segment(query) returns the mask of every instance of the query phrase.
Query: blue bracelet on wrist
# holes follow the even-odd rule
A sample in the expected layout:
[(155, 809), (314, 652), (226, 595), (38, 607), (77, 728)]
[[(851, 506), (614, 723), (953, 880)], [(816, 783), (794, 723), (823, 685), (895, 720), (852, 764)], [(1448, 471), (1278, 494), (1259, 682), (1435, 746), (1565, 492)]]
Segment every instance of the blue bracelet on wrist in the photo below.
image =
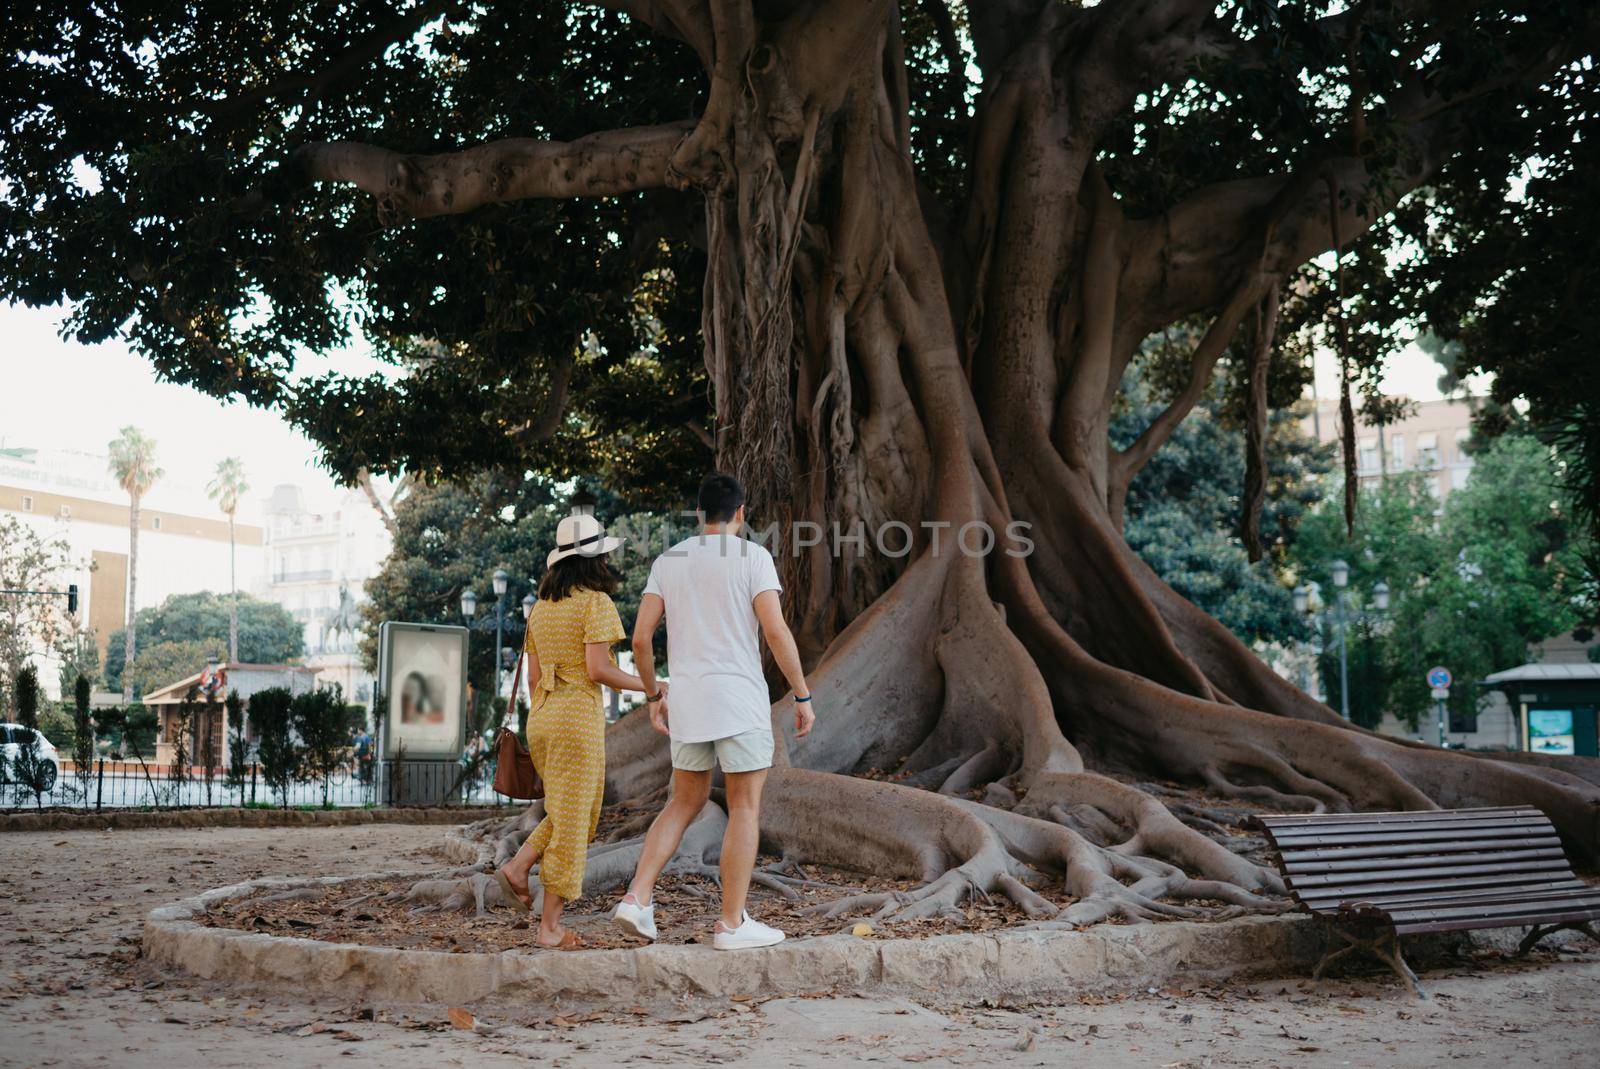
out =
[(811, 695), (808, 695), (804, 697), (797, 697), (793, 700), (798, 704), (799, 703), (809, 702), (813, 699)]

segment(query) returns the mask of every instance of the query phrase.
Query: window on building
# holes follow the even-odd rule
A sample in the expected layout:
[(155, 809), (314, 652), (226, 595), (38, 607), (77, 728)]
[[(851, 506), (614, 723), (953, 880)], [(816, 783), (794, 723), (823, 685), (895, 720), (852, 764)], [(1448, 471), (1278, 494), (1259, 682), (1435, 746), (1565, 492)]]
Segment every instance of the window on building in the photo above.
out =
[(1358, 469), (1363, 472), (1375, 472), (1379, 471), (1377, 440), (1373, 438), (1362, 438), (1358, 444)]
[(153, 529), (158, 531), (162, 530), (162, 517), (158, 516), (153, 516), (152, 523)]
[(22, 495), (22, 511), (27, 512), (32, 512), (34, 508), (34, 498), (30, 495)]
[(1458, 428), (1453, 434), (1454, 450), (1454, 460), (1461, 463), (1472, 464), (1472, 459), (1465, 449), (1471, 435), (1470, 428)]
[(1437, 467), (1439, 463), (1439, 455), (1437, 434), (1433, 432), (1419, 434), (1417, 445), (1417, 466), (1425, 470)]
[(62, 504), (59, 508), (59, 516), (62, 518), (70, 518), (71, 514), (71, 509), (69, 505)]
[(1451, 485), (1452, 489), (1460, 489), (1468, 484), (1471, 474), (1471, 466), (1458, 466), (1451, 469)]
[(1406, 440), (1403, 434), (1391, 435), (1389, 451), (1389, 464), (1390, 470), (1404, 470), (1406, 462)]

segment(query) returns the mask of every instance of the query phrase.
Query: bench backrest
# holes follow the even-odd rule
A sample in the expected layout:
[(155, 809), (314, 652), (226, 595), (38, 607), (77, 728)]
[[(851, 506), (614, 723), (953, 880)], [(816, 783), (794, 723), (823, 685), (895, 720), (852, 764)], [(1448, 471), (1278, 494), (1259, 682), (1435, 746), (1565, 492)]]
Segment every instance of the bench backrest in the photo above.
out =
[(1307, 911), (1320, 915), (1354, 912), (1405, 917), (1407, 931), (1447, 930), (1464, 926), (1429, 908), (1433, 903), (1478, 901), (1474, 915), (1488, 919), (1505, 903), (1507, 919), (1516, 913), (1516, 903), (1580, 894), (1585, 885), (1574, 876), (1552, 823), (1543, 812), (1530, 806), (1416, 812), (1261, 816), (1254, 819), (1264, 829), (1294, 898)]

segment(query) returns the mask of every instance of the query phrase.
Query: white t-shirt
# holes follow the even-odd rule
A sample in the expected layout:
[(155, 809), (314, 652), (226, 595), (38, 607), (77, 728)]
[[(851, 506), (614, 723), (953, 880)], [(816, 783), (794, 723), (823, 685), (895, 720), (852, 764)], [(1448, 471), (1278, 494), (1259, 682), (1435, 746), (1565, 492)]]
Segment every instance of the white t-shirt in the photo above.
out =
[(761, 668), (758, 640), (759, 626), (752, 600), (761, 592), (781, 589), (772, 555), (761, 545), (736, 535), (699, 533), (673, 546), (653, 562), (644, 593), (658, 595), (664, 600), (667, 629), (670, 690), (667, 702), (671, 738), (677, 742), (704, 742), (771, 727), (768, 691)]

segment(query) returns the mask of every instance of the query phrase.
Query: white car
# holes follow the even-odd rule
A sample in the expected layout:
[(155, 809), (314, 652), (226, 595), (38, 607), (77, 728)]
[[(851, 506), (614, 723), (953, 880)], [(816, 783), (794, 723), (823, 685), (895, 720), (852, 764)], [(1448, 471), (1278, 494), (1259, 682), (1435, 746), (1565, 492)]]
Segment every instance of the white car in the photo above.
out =
[[(51, 791), (60, 773), (60, 759), (56, 747), (39, 732), (33, 732), (39, 753), (49, 766), (44, 772), (41, 786), (44, 791)], [(21, 752), (21, 740), (25, 738), (26, 729), (21, 725), (13, 723), (0, 723), (0, 755), (5, 761), (8, 768)]]

